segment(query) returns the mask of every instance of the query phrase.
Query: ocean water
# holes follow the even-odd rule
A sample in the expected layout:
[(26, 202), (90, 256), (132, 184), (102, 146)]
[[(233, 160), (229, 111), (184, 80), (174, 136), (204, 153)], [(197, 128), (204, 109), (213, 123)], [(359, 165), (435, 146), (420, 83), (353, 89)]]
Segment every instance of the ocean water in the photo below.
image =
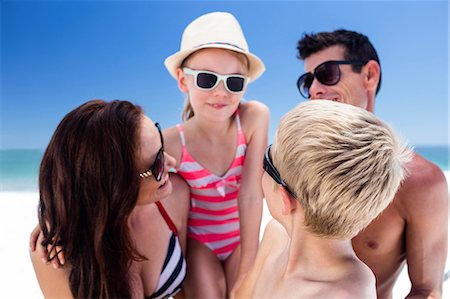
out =
[[(0, 191), (38, 191), (38, 176), (40, 163), (44, 150), (37, 150), (21, 149), (19, 150), (0, 150)], [(449, 146), (417, 146), (414, 150), (440, 167), (444, 171), (449, 172)]]
[(33, 150), (27, 149), (11, 150), (0, 150), (0, 191), (38, 191), (38, 176), (40, 163), (44, 152), (43, 150)]

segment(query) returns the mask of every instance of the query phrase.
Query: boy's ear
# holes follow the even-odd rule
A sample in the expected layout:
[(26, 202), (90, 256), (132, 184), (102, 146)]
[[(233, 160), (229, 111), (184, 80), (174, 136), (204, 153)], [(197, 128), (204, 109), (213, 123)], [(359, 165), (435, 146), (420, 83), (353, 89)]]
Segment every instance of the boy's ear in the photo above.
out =
[(184, 73), (181, 68), (177, 68), (176, 73), (177, 79), (177, 83), (180, 90), (181, 91), (184, 93), (188, 93), (188, 89), (186, 85), (186, 78), (184, 74)]
[(296, 209), (297, 202), (284, 187), (280, 185), (281, 186), (278, 186), (282, 199), (283, 203), (282, 210), (282, 215), (287, 215), (289, 214)]

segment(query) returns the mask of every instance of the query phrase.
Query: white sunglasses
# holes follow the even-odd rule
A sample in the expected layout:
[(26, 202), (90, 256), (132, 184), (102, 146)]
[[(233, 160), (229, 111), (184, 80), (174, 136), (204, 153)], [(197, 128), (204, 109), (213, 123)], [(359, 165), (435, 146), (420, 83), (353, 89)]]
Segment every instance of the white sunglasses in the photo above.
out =
[(215, 73), (210, 71), (202, 70), (193, 70), (189, 68), (185, 67), (183, 69), (184, 73), (195, 76), (195, 83), (197, 88), (204, 90), (211, 90), (217, 87), (221, 80), (223, 81), (225, 87), (228, 92), (233, 93), (243, 93), (245, 86), (250, 80), (249, 78), (242, 75), (235, 74), (227, 75), (223, 75)]

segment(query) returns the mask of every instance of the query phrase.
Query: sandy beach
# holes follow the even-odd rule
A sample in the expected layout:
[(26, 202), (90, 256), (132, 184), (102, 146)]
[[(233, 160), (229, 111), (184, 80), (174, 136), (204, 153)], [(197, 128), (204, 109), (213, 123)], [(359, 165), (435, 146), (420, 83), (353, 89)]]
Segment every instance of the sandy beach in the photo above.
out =
[[(37, 212), (38, 192), (0, 192), (0, 218), (3, 224), (0, 228), (1, 243), (0, 244), (0, 262), (1, 266), (0, 275), (0, 281), (2, 281), (1, 294), (1, 298), (43, 298), (32, 267), (29, 257), (29, 246), (28, 242), (30, 232), (37, 222)], [(399, 298), (403, 298), (409, 291), (410, 285), (405, 267), (394, 289), (394, 299)], [(262, 232), (267, 222), (272, 218), (265, 206), (262, 224)], [(444, 292), (443, 299), (450, 295), (450, 282), (447, 280), (444, 284)], [(450, 176), (448, 170), (446, 173), (447, 181), (450, 182)], [(446, 270), (450, 270), (450, 264), (447, 258), (447, 263)]]

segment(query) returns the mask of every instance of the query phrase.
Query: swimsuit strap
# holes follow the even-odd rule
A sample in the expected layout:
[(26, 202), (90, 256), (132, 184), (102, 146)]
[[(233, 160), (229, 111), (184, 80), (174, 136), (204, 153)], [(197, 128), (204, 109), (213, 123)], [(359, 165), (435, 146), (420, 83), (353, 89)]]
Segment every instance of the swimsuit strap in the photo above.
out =
[[(238, 108), (235, 113), (236, 117), (237, 130), (238, 134), (237, 135), (238, 140), (237, 144), (239, 148), (240, 145), (245, 145), (246, 147), (247, 143), (246, 138), (241, 125), (239, 113), (239, 112)], [(245, 150), (243, 154), (245, 155)], [(235, 153), (238, 154), (238, 153), (239, 152)]]
[(185, 147), (186, 144), (185, 139), (184, 132), (182, 126), (179, 124), (176, 125), (176, 126), (178, 129), (180, 136), (181, 142), (183, 147)]
[(177, 235), (177, 231), (176, 227), (167, 213), (164, 208), (160, 201), (156, 201), (158, 202), (155, 202), (157, 206), (160, 213), (164, 219), (166, 223), (172, 232), (176, 235)]
[(235, 113), (236, 114), (236, 118), (237, 126), (238, 131), (242, 131), (242, 130), (239, 114), (239, 108), (238, 108)]

